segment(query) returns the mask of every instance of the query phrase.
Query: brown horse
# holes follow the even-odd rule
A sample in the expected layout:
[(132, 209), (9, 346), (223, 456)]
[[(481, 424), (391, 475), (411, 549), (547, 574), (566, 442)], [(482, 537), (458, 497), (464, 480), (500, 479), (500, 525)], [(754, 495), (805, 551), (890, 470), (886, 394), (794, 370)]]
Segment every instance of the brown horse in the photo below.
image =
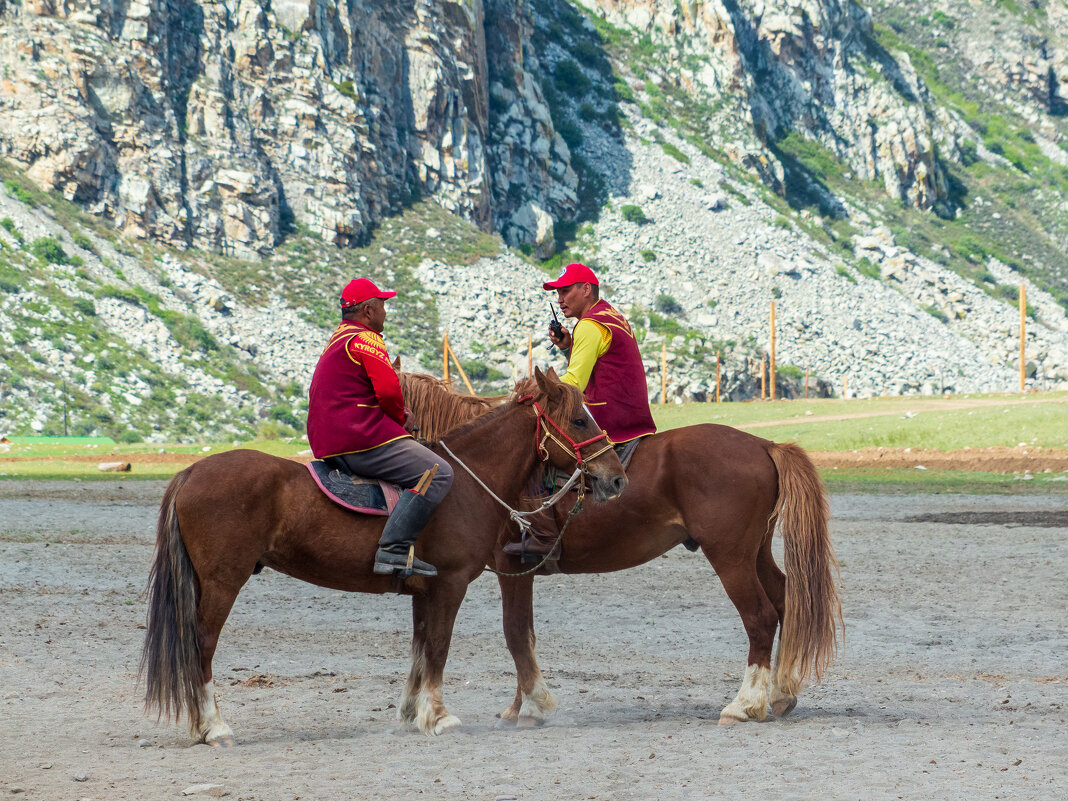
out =
[[(412, 668), (398, 708), (399, 718), (432, 735), (459, 724), (442, 702), (442, 677), (456, 614), (470, 582), (482, 572), (507, 521), (509, 512), (458, 465), (452, 488), (417, 542), (418, 555), (438, 566), (436, 578), (383, 576), (372, 573), (373, 558), (385, 518), (356, 514), (336, 506), (320, 492), (307, 470), (296, 462), (251, 450), (236, 450), (207, 457), (178, 474), (165, 491), (159, 516), (156, 554), (150, 577), (148, 622), (140, 672), (146, 676), (146, 708), (166, 717), (187, 715), (193, 737), (215, 745), (232, 745), (232, 732), (219, 713), (212, 682), (212, 662), (221, 629), (243, 584), (264, 565), (311, 583), (340, 590), (379, 593), (395, 591), (413, 595)], [(540, 457), (567, 471), (579, 464), (592, 480), (594, 496), (605, 502), (621, 493), (627, 481), (614, 450), (577, 453), (596, 427), (577, 390), (539, 373), (536, 384), (448, 436), (447, 445), (503, 502), (515, 507), (539, 460), (534, 444), (537, 430), (555, 426), (556, 438), (546, 443)]]
[[(811, 674), (817, 681), (834, 656), (842, 611), (833, 575), (838, 570), (828, 534), (826, 498), (816, 469), (804, 451), (795, 444), (777, 444), (725, 426), (704, 424), (658, 433), (641, 442), (627, 470), (630, 481), (626, 494), (614, 504), (592, 503), (573, 520), (565, 533), (559, 567), (562, 573), (592, 573), (614, 571), (642, 564), (685, 542), (690, 548), (700, 547), (739, 612), (750, 643), (747, 669), (738, 695), (721, 711), (720, 724), (764, 719), (769, 705), (776, 716), (786, 715), (795, 707), (798, 690)], [(501, 577), (506, 642), (516, 664), (518, 685), (514, 701), (501, 715), (502, 721), (524, 725), (537, 725), (555, 705), (534, 656), (533, 576)], [(430, 440), (493, 406), (453, 392), (448, 384), (429, 376), (401, 373), (402, 385), (422, 436)], [(514, 525), (505, 531), (493, 555), (497, 570), (518, 572), (518, 559), (502, 553), (499, 546), (515, 535)], [(786, 574), (774, 562), (771, 546), (776, 521), (784, 539)], [(781, 632), (775, 671), (771, 670), (772, 649), (777, 627)]]

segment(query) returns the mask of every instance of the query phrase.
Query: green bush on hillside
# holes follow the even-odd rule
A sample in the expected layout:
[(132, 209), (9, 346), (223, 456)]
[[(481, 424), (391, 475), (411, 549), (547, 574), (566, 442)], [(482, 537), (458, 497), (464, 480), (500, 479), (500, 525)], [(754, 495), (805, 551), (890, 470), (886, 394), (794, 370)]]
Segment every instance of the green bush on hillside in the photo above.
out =
[(642, 224), (648, 222), (648, 220), (640, 206), (629, 204), (621, 206), (620, 211), (624, 220), (637, 224)]
[(28, 250), (36, 257), (43, 262), (50, 264), (56, 264), (63, 265), (69, 263), (69, 258), (58, 241), (53, 237), (50, 236), (38, 238), (32, 242)]

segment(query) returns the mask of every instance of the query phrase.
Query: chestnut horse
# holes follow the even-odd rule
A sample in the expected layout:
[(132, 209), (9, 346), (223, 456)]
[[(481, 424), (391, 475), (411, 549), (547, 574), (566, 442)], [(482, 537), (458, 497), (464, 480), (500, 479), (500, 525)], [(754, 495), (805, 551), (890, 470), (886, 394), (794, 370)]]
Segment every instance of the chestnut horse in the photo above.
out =
[[(412, 667), (398, 707), (399, 718), (432, 735), (459, 724), (442, 703), (442, 678), (456, 614), (470, 582), (481, 574), (508, 519), (508, 511), (457, 464), (452, 489), (418, 539), (417, 554), (437, 566), (437, 578), (374, 575), (371, 565), (385, 518), (358, 514), (342, 509), (323, 495), (303, 464), (251, 450), (235, 450), (203, 458), (174, 477), (164, 494), (158, 522), (156, 554), (149, 581), (149, 612), (140, 672), (146, 676), (146, 709), (176, 720), (185, 714), (195, 739), (215, 745), (231, 745), (234, 736), (218, 710), (212, 680), (212, 661), (222, 627), (243, 584), (264, 566), (321, 586), (340, 590), (379, 593), (395, 591), (412, 595), (413, 618)], [(577, 390), (539, 373), (536, 381), (493, 411), (450, 433), (447, 445), (503, 502), (515, 507), (540, 458), (534, 446), (537, 430), (555, 426), (556, 438), (543, 444), (540, 457), (569, 472), (578, 464), (592, 481), (594, 496), (605, 502), (621, 493), (627, 481), (615, 452), (602, 440), (589, 447), (591, 434), (599, 431)]]
[[(749, 639), (748, 663), (739, 693), (721, 712), (720, 725), (765, 718), (769, 705), (776, 716), (786, 715), (795, 707), (797, 692), (810, 675), (817, 680), (833, 658), (843, 617), (833, 575), (838, 570), (827, 530), (828, 509), (822, 484), (811, 460), (798, 445), (772, 442), (726, 426), (701, 424), (654, 434), (640, 443), (627, 470), (629, 482), (626, 494), (615, 504), (589, 503), (566, 530), (558, 569), (564, 573), (600, 573), (638, 566), (685, 542), (692, 549), (700, 548), (715, 570), (740, 615)], [(514, 702), (501, 714), (502, 722), (536, 726), (556, 704), (534, 656), (533, 575), (518, 577), (500, 576), (506, 642), (516, 665), (518, 686)], [(453, 392), (450, 385), (430, 376), (401, 373), (401, 382), (421, 436), (434, 441), (456, 424), (485, 413), (502, 399), (479, 399)], [(493, 554), (493, 564), (501, 572), (520, 572), (518, 559), (503, 554), (499, 546), (516, 535), (513, 525), (504, 534)], [(777, 521), (784, 539), (786, 574), (779, 569), (772, 555), (772, 538)], [(775, 670), (770, 667), (776, 628), (781, 632)]]

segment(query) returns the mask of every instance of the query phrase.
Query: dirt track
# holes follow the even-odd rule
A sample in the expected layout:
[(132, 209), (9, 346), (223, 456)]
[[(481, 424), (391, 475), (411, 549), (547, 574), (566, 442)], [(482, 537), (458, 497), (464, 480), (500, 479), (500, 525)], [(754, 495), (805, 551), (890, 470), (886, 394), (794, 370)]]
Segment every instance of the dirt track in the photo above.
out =
[(460, 614), (446, 678), (446, 701), (464, 728), (432, 740), (400, 727), (392, 710), (406, 672), (410, 616), (405, 598), (341, 595), (268, 572), (253, 578), (235, 606), (215, 660), (221, 706), (240, 743), (230, 752), (191, 746), (182, 729), (144, 719), (135, 684), (155, 512), (163, 485), (158, 482), (39, 483), (0, 482), (0, 672), (0, 793), (26, 799), (174, 799), (194, 783), (218, 783), (233, 799), (658, 799), (755, 798), (1058, 799), (1068, 795), (1068, 639), (1062, 615), (1068, 604), (1065, 496), (834, 496), (834, 538), (842, 564), (848, 639), (823, 685), (806, 690), (790, 719), (717, 728), (718, 711), (736, 692), (746, 657), (741, 623), (704, 559), (679, 548), (641, 568), (614, 575), (541, 579), (536, 608), (541, 663), (561, 706), (549, 725), (539, 730), (497, 731), (494, 714), (509, 702), (515, 684), (501, 632), (496, 582), (484, 577), (473, 584)]

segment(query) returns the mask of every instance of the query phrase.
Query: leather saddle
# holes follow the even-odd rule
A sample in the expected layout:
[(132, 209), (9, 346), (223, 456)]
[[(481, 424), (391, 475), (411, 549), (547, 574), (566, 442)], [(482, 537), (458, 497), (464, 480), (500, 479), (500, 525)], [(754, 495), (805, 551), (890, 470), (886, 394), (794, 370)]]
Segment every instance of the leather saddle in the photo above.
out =
[(323, 460), (315, 460), (308, 462), (306, 466), (317, 486), (331, 500), (342, 507), (359, 513), (382, 516), (389, 516), (400, 497), (401, 487), (386, 481), (354, 475), (348, 470), (343, 461), (334, 457), (328, 457)]

